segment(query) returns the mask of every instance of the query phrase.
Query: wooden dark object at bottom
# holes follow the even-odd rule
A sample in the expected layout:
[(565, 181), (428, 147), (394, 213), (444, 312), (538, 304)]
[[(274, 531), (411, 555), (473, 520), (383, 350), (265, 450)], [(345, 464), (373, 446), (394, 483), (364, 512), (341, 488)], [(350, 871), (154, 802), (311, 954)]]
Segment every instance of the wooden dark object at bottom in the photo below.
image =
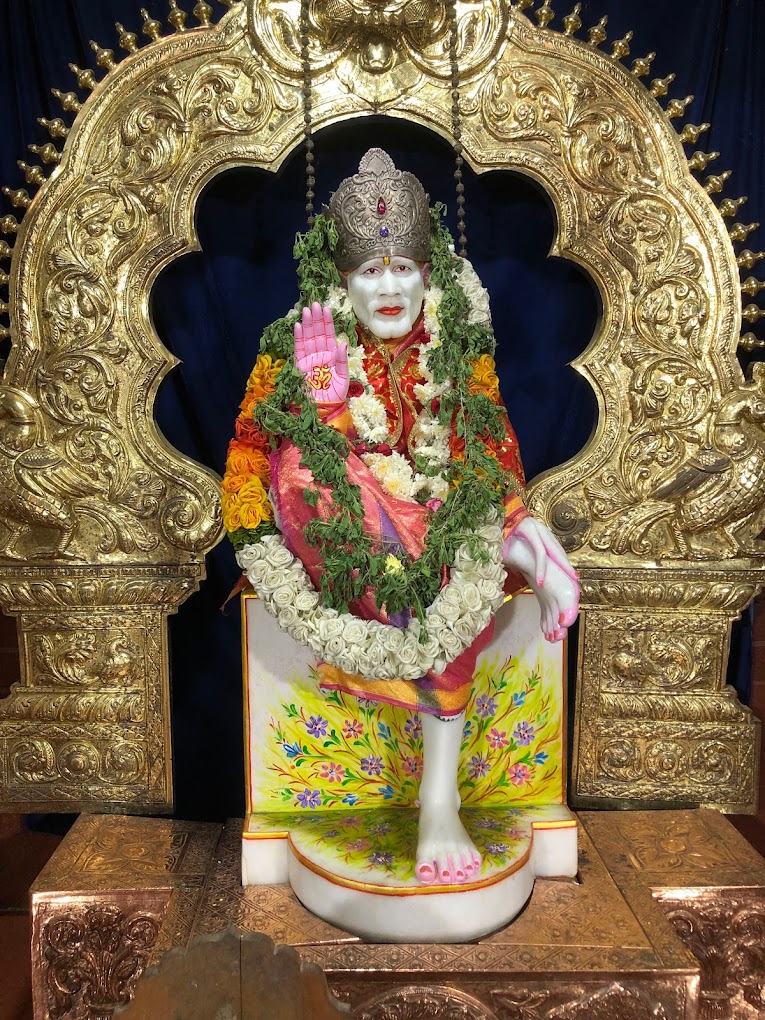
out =
[(347, 1015), (348, 1009), (329, 995), (324, 974), (316, 965), (302, 965), (298, 953), (289, 946), (277, 946), (265, 935), (243, 933), (231, 926), (224, 933), (198, 937), (185, 949), (173, 949), (166, 953), (156, 965), (147, 970), (136, 987), (133, 1002), (114, 1013), (123, 1020), (272, 1020), (336, 1020)]

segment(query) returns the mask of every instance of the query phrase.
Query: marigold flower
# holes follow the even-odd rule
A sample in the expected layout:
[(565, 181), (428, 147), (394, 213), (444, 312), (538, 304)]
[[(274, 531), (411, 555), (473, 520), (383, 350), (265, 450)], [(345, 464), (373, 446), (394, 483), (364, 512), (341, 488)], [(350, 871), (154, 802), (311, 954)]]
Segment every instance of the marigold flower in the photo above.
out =
[[(259, 354), (247, 383), (245, 400), (243, 404), (247, 402), (251, 395), (254, 403), (265, 398), (274, 392), (276, 378), (281, 370), (285, 363), (284, 359), (273, 359), (269, 354)], [(244, 406), (240, 405), (244, 411)]]
[(492, 357), (485, 354), (471, 362), (473, 373), (468, 387), (471, 393), (483, 393), (495, 402), (499, 401), (499, 381), (495, 369), (495, 363)]

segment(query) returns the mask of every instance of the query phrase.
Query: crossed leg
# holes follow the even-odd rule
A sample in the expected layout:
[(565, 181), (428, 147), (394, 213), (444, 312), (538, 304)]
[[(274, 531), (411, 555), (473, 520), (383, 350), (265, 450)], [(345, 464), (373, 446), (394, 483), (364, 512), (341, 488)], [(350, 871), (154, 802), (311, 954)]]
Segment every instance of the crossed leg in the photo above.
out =
[(464, 720), (464, 712), (453, 719), (442, 720), (437, 717), (423, 714), (423, 773), (419, 791), (420, 808), (418, 841), (415, 873), (420, 882), (449, 884), (466, 882), (477, 876), (481, 866), (481, 858), (459, 818), (460, 800), (457, 782), (457, 775)]

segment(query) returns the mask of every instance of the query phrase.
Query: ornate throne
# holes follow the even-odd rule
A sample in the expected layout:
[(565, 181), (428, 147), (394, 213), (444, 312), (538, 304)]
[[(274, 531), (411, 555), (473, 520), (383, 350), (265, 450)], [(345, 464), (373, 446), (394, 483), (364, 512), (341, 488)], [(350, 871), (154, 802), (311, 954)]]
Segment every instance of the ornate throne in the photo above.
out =
[(195, 206), (202, 189), (223, 169), (247, 165), (276, 173), (311, 130), (374, 114), (403, 118), (453, 141), (456, 86), (463, 158), (478, 174), (508, 168), (537, 182), (551, 199), (558, 221), (553, 253), (583, 266), (598, 287), (603, 312), (594, 337), (574, 364), (596, 394), (597, 423), (589, 442), (572, 460), (535, 479), (528, 488), (529, 508), (555, 530), (583, 579), (570, 796), (575, 808), (711, 807), (741, 813), (755, 809), (760, 725), (724, 682), (731, 623), (762, 587), (765, 474), (765, 377), (758, 364), (746, 379), (736, 357), (742, 318), (739, 271), (755, 263), (742, 223), (727, 228), (740, 203), (727, 198), (714, 206), (726, 176), (693, 177), (706, 166), (704, 153), (685, 154), (703, 128), (672, 126), (688, 101), (657, 102), (668, 86), (658, 78), (646, 89), (650, 60), (625, 65), (630, 39), (615, 40), (607, 53), (602, 23), (580, 40), (581, 19), (576, 9), (555, 28), (548, 0), (532, 12), (533, 0), (390, 1), (240, 0), (214, 26), (211, 7), (199, 0), (193, 25), (172, 1), (170, 36), (147, 14), (144, 47), (123, 30), (124, 60), (93, 44), (98, 71), (75, 69), (80, 91), (60, 95), (64, 110), (76, 114), (61, 152), (52, 143), (39, 152), (53, 172), (25, 167), (34, 198), (22, 189), (8, 193), (18, 212), (0, 222), (13, 244), (0, 241), (0, 256), (10, 261), (11, 352), (0, 386), (0, 464), (5, 473), (0, 508), (0, 603), (18, 620), (23, 676), (0, 707), (0, 800), (6, 809), (161, 814), (173, 808), (166, 620), (204, 578), (204, 557), (221, 537), (217, 478), (170, 447), (156, 428), (152, 403), (174, 361), (159, 340), (149, 313), (149, 292), (161, 269), (196, 246)]

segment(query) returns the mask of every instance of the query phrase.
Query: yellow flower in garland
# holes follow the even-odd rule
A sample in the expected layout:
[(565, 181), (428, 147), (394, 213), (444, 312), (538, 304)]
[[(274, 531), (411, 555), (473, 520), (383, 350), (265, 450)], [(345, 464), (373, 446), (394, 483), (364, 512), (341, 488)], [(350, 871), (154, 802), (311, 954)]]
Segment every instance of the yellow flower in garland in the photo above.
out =
[(485, 354), (470, 363), (474, 372), (468, 386), (471, 393), (482, 393), (495, 403), (500, 401), (499, 382), (496, 372), (494, 359), (489, 354)]
[(237, 493), (227, 492), (223, 492), (221, 502), (223, 523), (227, 532), (232, 533), (242, 528), (242, 505)]
[(250, 478), (238, 493), (243, 509), (243, 527), (254, 530), (263, 520), (271, 520), (273, 516), (273, 509), (268, 499), (267, 492), (260, 478), (255, 476)]
[(271, 355), (259, 354), (254, 367), (248, 380), (245, 396), (240, 406), (241, 411), (250, 418), (254, 407), (259, 402), (272, 394), (275, 390), (275, 380), (285, 363), (285, 359), (273, 359)]
[(247, 479), (238, 492), (232, 492), (224, 491), (222, 498), (222, 513), (224, 525), (227, 531), (232, 532), (241, 529), (254, 530), (264, 521), (273, 520), (273, 510), (268, 500), (267, 493), (260, 478), (253, 476)]

